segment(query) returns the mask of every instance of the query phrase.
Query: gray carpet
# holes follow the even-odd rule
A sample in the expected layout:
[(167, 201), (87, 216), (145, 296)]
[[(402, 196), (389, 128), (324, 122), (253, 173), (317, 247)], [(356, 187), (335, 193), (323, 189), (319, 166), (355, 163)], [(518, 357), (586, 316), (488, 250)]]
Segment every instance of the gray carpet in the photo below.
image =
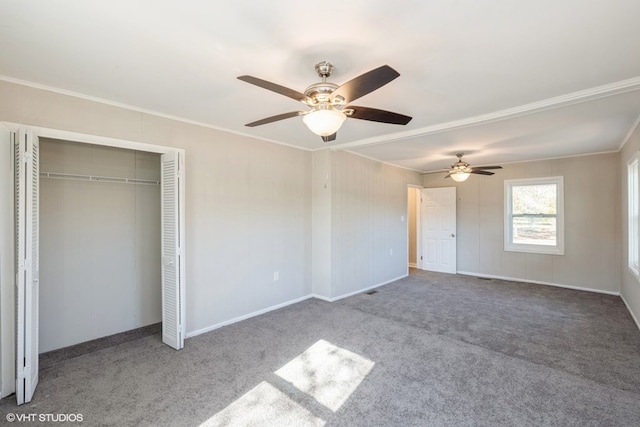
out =
[(161, 323), (157, 323), (151, 325), (109, 336), (85, 342), (60, 349), (46, 352), (39, 355), (39, 367), (41, 371), (47, 371), (55, 368), (56, 365), (69, 359), (77, 357), (128, 342), (138, 340), (147, 336), (155, 335), (161, 333)]
[(177, 352), (162, 344), (159, 335), (147, 336), (57, 362), (43, 370), (33, 403), (16, 408), (14, 398), (0, 400), (0, 413), (83, 414), (83, 425), (197, 426), (201, 425), (264, 426), (640, 426), (640, 334), (619, 297), (534, 285), (418, 271), (413, 271), (410, 277), (380, 288), (374, 295), (361, 294), (333, 303), (312, 299), (186, 340), (186, 348)]

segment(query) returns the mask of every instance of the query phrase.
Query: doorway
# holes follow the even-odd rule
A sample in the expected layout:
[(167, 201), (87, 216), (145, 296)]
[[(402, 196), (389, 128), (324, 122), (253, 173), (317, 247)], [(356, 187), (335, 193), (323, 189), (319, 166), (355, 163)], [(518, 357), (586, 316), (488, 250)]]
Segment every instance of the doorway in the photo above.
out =
[(457, 270), (456, 200), (456, 187), (443, 187), (441, 188), (428, 188), (422, 189), (421, 213), (423, 260), (421, 268), (425, 270), (455, 274)]
[(420, 213), (421, 187), (408, 186), (408, 193), (407, 219), (408, 239), (408, 268), (421, 268), (421, 249)]

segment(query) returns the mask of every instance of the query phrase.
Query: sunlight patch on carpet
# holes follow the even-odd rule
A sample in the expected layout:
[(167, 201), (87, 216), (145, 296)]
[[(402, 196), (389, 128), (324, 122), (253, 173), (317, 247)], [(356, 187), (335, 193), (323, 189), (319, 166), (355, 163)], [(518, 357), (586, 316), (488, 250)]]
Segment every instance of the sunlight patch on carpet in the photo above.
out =
[(275, 372), (278, 376), (292, 384), (299, 390), (311, 396), (321, 404), (335, 412), (343, 405), (364, 379), (374, 366), (374, 362), (348, 350), (338, 347), (321, 339), (310, 347), (304, 352)]
[(318, 427), (324, 426), (326, 422), (298, 404), (282, 392), (267, 382), (263, 381), (257, 386), (200, 425), (200, 427), (226, 426), (231, 427), (262, 426), (286, 426), (297, 427), (301, 426)]

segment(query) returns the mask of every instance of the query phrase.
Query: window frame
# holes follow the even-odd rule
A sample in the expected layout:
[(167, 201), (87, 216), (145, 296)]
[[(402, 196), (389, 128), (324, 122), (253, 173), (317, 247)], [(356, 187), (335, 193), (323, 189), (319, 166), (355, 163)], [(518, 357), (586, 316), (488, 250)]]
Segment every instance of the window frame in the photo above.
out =
[[(549, 177), (518, 179), (504, 180), (504, 250), (510, 252), (519, 252), (541, 254), (560, 255), (564, 255), (564, 176)], [(556, 245), (545, 245), (514, 243), (513, 238), (512, 190), (513, 186), (532, 185), (548, 185), (550, 184), (556, 185)]]
[(637, 280), (640, 281), (640, 208), (640, 152), (637, 152), (627, 160), (627, 213), (628, 227), (627, 234), (628, 242), (627, 265), (628, 269)]

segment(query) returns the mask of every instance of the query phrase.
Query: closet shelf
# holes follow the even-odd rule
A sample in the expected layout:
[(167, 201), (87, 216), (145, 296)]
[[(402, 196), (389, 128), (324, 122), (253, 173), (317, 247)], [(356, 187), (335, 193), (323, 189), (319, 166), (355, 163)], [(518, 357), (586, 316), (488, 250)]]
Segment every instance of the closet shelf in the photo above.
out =
[(65, 180), (84, 181), (116, 183), (146, 185), (160, 185), (160, 181), (142, 179), (132, 178), (111, 177), (91, 175), (85, 175), (71, 174), (48, 172), (40, 172), (40, 178), (58, 179)]

